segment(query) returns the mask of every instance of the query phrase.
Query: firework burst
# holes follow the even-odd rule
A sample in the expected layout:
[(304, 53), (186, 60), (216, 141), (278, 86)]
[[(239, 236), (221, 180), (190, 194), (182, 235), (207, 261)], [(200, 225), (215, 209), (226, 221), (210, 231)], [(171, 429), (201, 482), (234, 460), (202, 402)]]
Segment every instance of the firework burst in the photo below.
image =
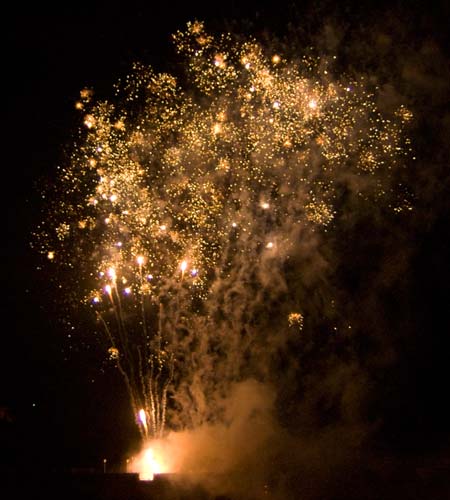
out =
[[(252, 346), (267, 343), (267, 336), (257, 318), (268, 298), (289, 287), (283, 277), (283, 265), (302, 250), (302, 242), (314, 235), (323, 235), (343, 213), (343, 198), (349, 191), (364, 202), (391, 204), (393, 172), (403, 167), (411, 149), (403, 131), (412, 114), (403, 106), (387, 119), (377, 109), (375, 96), (367, 90), (365, 82), (333, 77), (333, 61), (315, 60), (309, 57), (292, 57), (273, 52), (253, 39), (243, 40), (228, 34), (217, 37), (210, 35), (199, 21), (174, 35), (174, 43), (183, 63), (181, 75), (159, 74), (137, 63), (128, 77), (118, 83), (110, 100), (95, 101), (91, 90), (83, 90), (75, 107), (81, 112), (81, 128), (68, 163), (59, 170), (58, 194), (51, 202), (50, 214), (39, 230), (41, 247), (52, 263), (68, 268), (81, 299), (91, 306), (109, 341), (106, 353), (123, 374), (142, 436), (157, 438), (164, 434), (168, 396), (182, 408), (188, 393), (198, 415), (208, 414), (205, 393), (218, 379), (239, 380)], [(279, 330), (300, 331), (307, 318), (300, 303), (286, 303), (285, 322)], [(206, 379), (205, 359), (218, 369), (216, 375)], [(242, 353), (227, 360), (227, 353)]]

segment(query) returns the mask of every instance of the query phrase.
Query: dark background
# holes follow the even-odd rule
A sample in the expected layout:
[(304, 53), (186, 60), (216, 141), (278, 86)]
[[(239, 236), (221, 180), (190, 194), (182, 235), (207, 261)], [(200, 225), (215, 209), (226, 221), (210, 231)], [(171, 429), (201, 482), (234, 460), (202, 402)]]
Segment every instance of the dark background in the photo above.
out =
[[(93, 87), (99, 95), (108, 94), (117, 78), (127, 73), (133, 61), (144, 61), (163, 71), (172, 54), (170, 36), (190, 20), (203, 19), (211, 29), (226, 29), (227, 23), (247, 26), (255, 32), (285, 33), (289, 21), (303, 22), (302, 29), (311, 32), (328, 17), (357, 30), (375, 20), (381, 25), (394, 11), (399, 32), (406, 31), (413, 41), (430, 40), (440, 48), (443, 73), (448, 71), (448, 24), (450, 9), (444, 2), (378, 2), (371, 3), (351, 2), (309, 2), (214, 2), (208, 3), (132, 2), (79, 3), (56, 7), (15, 5), (2, 13), (2, 118), (3, 213), (6, 220), (1, 251), (3, 266), (3, 326), (1, 336), (1, 376), (0, 389), (2, 460), (23, 466), (100, 466), (104, 457), (116, 463), (133, 450), (137, 436), (119, 374), (99, 369), (94, 346), (77, 345), (76, 336), (83, 325), (74, 325), (74, 342), (56, 315), (46, 275), (35, 270), (39, 260), (30, 248), (31, 233), (39, 221), (40, 198), (39, 179), (52, 175), (78, 122), (74, 104), (82, 87)], [(424, 170), (418, 176), (418, 185), (423, 181), (424, 193), (417, 201), (419, 221), (407, 228), (398, 260), (406, 259), (405, 273), (385, 298), (388, 311), (385, 322), (394, 332), (397, 358), (388, 371), (379, 376), (373, 402), (385, 421), (380, 438), (386, 450), (414, 455), (448, 456), (450, 415), (446, 407), (449, 391), (449, 254), (448, 151), (441, 147), (450, 124), (446, 91), (441, 88), (436, 102), (432, 79), (415, 102), (420, 112), (416, 138)], [(354, 240), (356, 250), (369, 251), (362, 240)], [(438, 66), (435, 83), (441, 85)]]

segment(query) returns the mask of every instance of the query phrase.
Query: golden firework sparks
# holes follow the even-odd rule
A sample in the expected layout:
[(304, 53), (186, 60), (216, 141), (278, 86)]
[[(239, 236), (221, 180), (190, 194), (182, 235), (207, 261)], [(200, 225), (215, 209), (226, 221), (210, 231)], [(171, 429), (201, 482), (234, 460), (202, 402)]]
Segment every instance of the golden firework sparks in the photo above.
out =
[[(229, 279), (232, 288), (233, 269), (251, 269), (254, 276), (261, 276), (268, 259), (285, 260), (298, 244), (299, 227), (318, 231), (332, 224), (337, 216), (341, 193), (349, 186), (363, 198), (383, 199), (388, 196), (392, 171), (402, 166), (411, 148), (403, 130), (413, 115), (403, 106), (388, 120), (377, 110), (376, 97), (367, 91), (364, 81), (335, 80), (320, 63), (309, 58), (288, 59), (287, 55), (270, 52), (254, 40), (234, 40), (230, 33), (213, 38), (198, 21), (174, 35), (176, 50), (183, 59), (189, 84), (183, 89), (175, 75), (157, 73), (137, 63), (130, 74), (116, 86), (115, 99), (96, 102), (90, 89), (81, 90), (78, 108), (81, 112), (80, 134), (68, 164), (59, 170), (61, 192), (50, 217), (43, 224), (44, 250), (51, 261), (57, 250), (60, 262), (75, 270), (82, 294), (95, 309), (113, 346), (109, 351), (125, 378), (135, 414), (144, 412), (139, 425), (144, 437), (161, 435), (165, 426), (167, 390), (172, 382), (178, 329), (187, 328), (189, 316), (206, 307), (216, 281)], [(289, 326), (303, 327), (303, 317), (299, 312), (288, 315)], [(241, 266), (244, 257), (252, 264)]]
[(297, 312), (293, 312), (288, 315), (288, 322), (290, 327), (296, 326), (300, 331), (303, 327), (303, 323), (304, 319), (302, 314)]

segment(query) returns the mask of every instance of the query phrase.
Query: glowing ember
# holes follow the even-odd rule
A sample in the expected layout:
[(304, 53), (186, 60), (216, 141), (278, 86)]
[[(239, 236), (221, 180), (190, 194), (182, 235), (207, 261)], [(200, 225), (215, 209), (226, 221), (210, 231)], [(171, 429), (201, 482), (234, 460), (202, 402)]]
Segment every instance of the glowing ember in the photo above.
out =
[(288, 319), (289, 326), (296, 326), (300, 329), (302, 329), (303, 325), (303, 318), (302, 314), (297, 312), (294, 312), (289, 314)]

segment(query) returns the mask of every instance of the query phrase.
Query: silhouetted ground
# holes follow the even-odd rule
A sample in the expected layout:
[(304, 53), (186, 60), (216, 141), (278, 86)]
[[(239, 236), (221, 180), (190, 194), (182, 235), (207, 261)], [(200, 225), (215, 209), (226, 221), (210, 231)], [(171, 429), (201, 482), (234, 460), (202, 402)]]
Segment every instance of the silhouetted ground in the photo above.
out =
[(125, 473), (105, 473), (75, 472), (40, 474), (27, 473), (23, 475), (11, 472), (4, 478), (0, 492), (0, 497), (5, 500), (10, 499), (28, 499), (41, 498), (47, 500), (59, 499), (70, 500), (179, 500), (207, 500), (211, 497), (203, 490), (199, 486), (182, 484), (166, 477), (157, 477), (152, 481), (140, 481), (137, 474)]
[(164, 474), (155, 477), (154, 481), (139, 481), (137, 474), (123, 473), (107, 473), (83, 471), (72, 471), (35, 474), (25, 471), (2, 470), (0, 497), (4, 500), (15, 499), (76, 500), (255, 500), (263, 498), (278, 500), (447, 500), (450, 496), (450, 463), (444, 461), (419, 467), (409, 463), (400, 463), (387, 460), (379, 465), (380, 471), (361, 463), (361, 467), (346, 471), (341, 471), (333, 477), (319, 479), (312, 474), (307, 475), (299, 469), (297, 477), (281, 478), (279, 484), (265, 485), (260, 496), (233, 496), (226, 493), (211, 493), (194, 482), (189, 482), (181, 476)]

